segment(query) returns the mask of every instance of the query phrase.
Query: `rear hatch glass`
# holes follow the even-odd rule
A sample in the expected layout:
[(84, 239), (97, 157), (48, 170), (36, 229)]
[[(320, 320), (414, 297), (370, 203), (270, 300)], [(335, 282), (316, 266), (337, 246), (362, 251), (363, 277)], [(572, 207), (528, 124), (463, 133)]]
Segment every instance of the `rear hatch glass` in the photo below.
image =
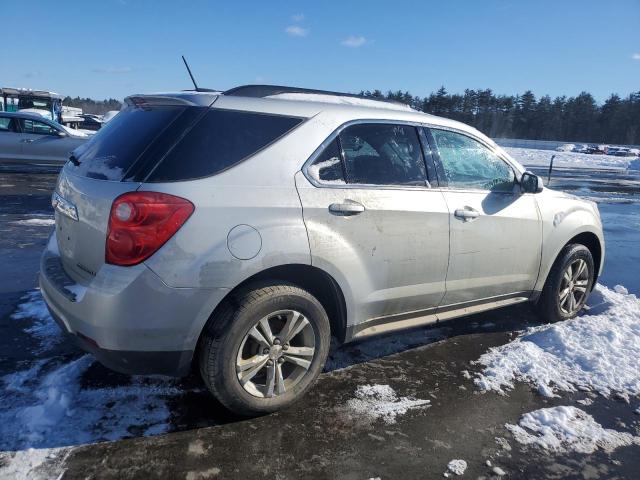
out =
[(129, 106), (119, 113), (93, 136), (90, 140), (76, 149), (73, 153), (73, 157), (67, 166), (69, 173), (95, 179), (117, 181), (123, 180), (127, 173), (141, 156), (163, 132), (169, 131), (171, 124), (188, 108), (183, 106), (156, 106), (148, 108)]

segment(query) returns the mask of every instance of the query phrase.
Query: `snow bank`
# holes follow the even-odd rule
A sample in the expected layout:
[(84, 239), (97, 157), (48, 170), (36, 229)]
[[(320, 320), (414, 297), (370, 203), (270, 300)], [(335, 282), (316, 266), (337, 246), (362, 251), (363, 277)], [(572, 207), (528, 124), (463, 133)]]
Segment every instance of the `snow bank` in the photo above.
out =
[(516, 380), (534, 384), (542, 395), (550, 397), (558, 390), (572, 392), (578, 390), (595, 391), (606, 397), (615, 394), (625, 397), (632, 395), (640, 395), (640, 371), (637, 366), (640, 355), (640, 300), (618, 285), (614, 291), (598, 284), (590, 299), (591, 304), (600, 297), (602, 302), (591, 309), (593, 313), (560, 323), (529, 328), (512, 342), (489, 350), (476, 363), (485, 367), (474, 381), (481, 390), (492, 390), (502, 393), (513, 387)]
[(448, 472), (452, 473), (456, 475), (460, 476), (464, 474), (467, 468), (467, 461), (460, 459), (454, 459), (449, 462), (447, 466), (448, 471), (447, 473), (444, 474), (444, 476), (448, 476)]
[(360, 106), (382, 109), (407, 111), (416, 112), (410, 106), (401, 104), (354, 97), (331, 95), (304, 93), (281, 93), (264, 97), (267, 98), (283, 100), (300, 101), (314, 102), (345, 105)]
[(627, 433), (604, 428), (594, 420), (592, 416), (575, 407), (567, 406), (559, 406), (550, 408), (545, 408), (528, 413), (522, 416), (518, 425), (507, 424), (506, 427), (511, 431), (518, 442), (526, 445), (535, 444), (545, 449), (557, 452), (576, 452), (589, 454), (599, 449), (610, 452), (619, 447), (636, 444), (640, 446), (640, 438)]
[(403, 397), (399, 398), (394, 390), (388, 385), (361, 385), (356, 389), (355, 398), (348, 401), (348, 407), (357, 414), (368, 418), (372, 420), (382, 419), (386, 424), (395, 424), (397, 416), (406, 414), (410, 409), (421, 408), (428, 408), (431, 400), (426, 400), (412, 399), (408, 397)]
[(51, 226), (55, 225), (55, 219), (51, 218), (33, 218), (31, 219), (21, 220), (9, 222), (15, 225), (38, 226)]
[(575, 168), (595, 168), (618, 169), (624, 170), (628, 168), (632, 159), (628, 157), (617, 157), (608, 155), (594, 154), (586, 154), (570, 152), (560, 152), (548, 150), (510, 147), (504, 147), (504, 150), (517, 161), (525, 166), (543, 166), (548, 167), (552, 155), (555, 155), (554, 163), (554, 167)]

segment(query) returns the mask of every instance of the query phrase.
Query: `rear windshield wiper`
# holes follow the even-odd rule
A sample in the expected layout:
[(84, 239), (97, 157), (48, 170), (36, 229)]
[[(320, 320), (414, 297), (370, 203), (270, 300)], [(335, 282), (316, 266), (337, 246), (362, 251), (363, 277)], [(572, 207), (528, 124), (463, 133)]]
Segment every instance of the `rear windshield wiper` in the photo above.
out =
[(76, 156), (72, 153), (71, 153), (69, 157), (69, 161), (75, 166), (79, 166), (80, 164), (80, 162)]

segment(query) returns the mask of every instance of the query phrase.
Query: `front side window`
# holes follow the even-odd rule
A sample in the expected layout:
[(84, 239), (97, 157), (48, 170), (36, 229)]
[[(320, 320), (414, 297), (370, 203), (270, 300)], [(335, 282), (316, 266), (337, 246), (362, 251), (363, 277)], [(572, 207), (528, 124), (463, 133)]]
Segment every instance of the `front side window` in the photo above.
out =
[(57, 130), (46, 123), (35, 120), (27, 119), (21, 119), (23, 133), (35, 134), (42, 135), (57, 135)]
[(496, 154), (477, 141), (465, 135), (450, 131), (431, 129), (432, 134), (440, 157), (446, 181), (449, 188), (460, 189), (470, 189), (509, 192), (513, 190), (515, 175), (512, 168)]
[(420, 144), (415, 127), (404, 125), (380, 124), (358, 124), (348, 127), (340, 133), (340, 141), (344, 158), (346, 174), (348, 183), (376, 185), (412, 185), (423, 186), (427, 184), (426, 168)]

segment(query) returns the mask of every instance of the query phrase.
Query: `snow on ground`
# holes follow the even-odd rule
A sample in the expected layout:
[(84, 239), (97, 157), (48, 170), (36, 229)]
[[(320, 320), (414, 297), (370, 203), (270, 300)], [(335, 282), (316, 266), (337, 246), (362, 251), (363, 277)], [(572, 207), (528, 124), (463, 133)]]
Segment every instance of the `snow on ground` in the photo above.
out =
[(554, 167), (577, 168), (588, 168), (627, 169), (634, 157), (619, 157), (608, 155), (590, 154), (586, 154), (570, 152), (560, 152), (549, 150), (543, 150), (526, 148), (504, 147), (504, 150), (517, 161), (523, 165), (528, 166), (548, 166), (552, 155), (555, 155), (554, 163)]
[(428, 408), (431, 400), (422, 400), (405, 397), (398, 397), (395, 391), (388, 385), (361, 385), (356, 389), (355, 398), (349, 400), (347, 404), (349, 409), (358, 415), (363, 416), (371, 420), (381, 419), (388, 424), (395, 424), (397, 416), (406, 414), (409, 410), (417, 408)]
[(33, 218), (31, 219), (21, 220), (10, 222), (10, 223), (15, 225), (36, 226), (51, 226), (55, 225), (55, 219), (51, 218)]
[(0, 377), (0, 478), (56, 478), (69, 447), (85, 443), (120, 439), (125, 437), (160, 434), (169, 428), (170, 412), (166, 401), (182, 393), (174, 380), (155, 377), (131, 377), (129, 381), (119, 382), (116, 386), (91, 384), (89, 372), (96, 365), (90, 355), (69, 357), (52, 355), (52, 349), (63, 336), (49, 315), (38, 290), (26, 295), (11, 318), (16, 321), (24, 322), (23, 331), (36, 337), (41, 345), (37, 356), (22, 369)]
[(614, 290), (598, 284), (590, 299), (591, 306), (600, 299), (601, 303), (592, 307), (590, 313), (571, 320), (550, 325), (544, 325), (528, 329), (512, 342), (489, 350), (476, 362), (484, 367), (474, 382), (483, 390), (492, 390), (502, 393), (514, 387), (514, 381), (524, 381), (535, 385), (543, 396), (552, 397), (558, 390), (572, 392), (578, 390), (596, 391), (607, 398), (614, 394), (627, 398), (631, 395), (640, 395), (640, 371), (637, 366), (640, 355), (640, 300), (618, 285)]
[(0, 452), (0, 478), (16, 480), (41, 480), (60, 479), (65, 471), (64, 463), (71, 449), (66, 447), (61, 448), (45, 449), (30, 449), (22, 451), (12, 452)]
[(24, 329), (25, 332), (30, 334), (39, 340), (41, 345), (41, 350), (47, 350), (59, 342), (63, 337), (60, 328), (52, 321), (47, 308), (39, 290), (33, 290), (22, 297), (23, 303), (19, 304), (17, 310), (11, 315), (11, 319), (28, 321), (31, 324)]
[(604, 428), (595, 421), (593, 417), (582, 410), (571, 406), (556, 406), (558, 407), (545, 408), (524, 414), (521, 418), (518, 425), (507, 424), (506, 427), (511, 431), (518, 442), (527, 445), (535, 444), (545, 449), (557, 452), (576, 452), (589, 454), (599, 449), (610, 452), (621, 446), (640, 445), (640, 438), (625, 432), (620, 432)]
[(467, 468), (467, 461), (460, 459), (454, 459), (449, 462), (447, 466), (448, 472), (445, 473), (444, 476), (447, 477), (449, 476), (449, 472), (454, 474), (460, 476), (464, 474)]
[(169, 380), (134, 377), (129, 385), (90, 387), (83, 385), (82, 379), (94, 362), (90, 355), (84, 355), (70, 362), (61, 362), (54, 359), (37, 362), (30, 368), (3, 378), (5, 392), (1, 395), (3, 404), (12, 407), (0, 413), (0, 420), (4, 432), (0, 444), (0, 448), (13, 450), (34, 447), (38, 448), (71, 445), (124, 438), (134, 434), (145, 435), (163, 433), (168, 427), (169, 411), (164, 397), (180, 394), (180, 390)]

